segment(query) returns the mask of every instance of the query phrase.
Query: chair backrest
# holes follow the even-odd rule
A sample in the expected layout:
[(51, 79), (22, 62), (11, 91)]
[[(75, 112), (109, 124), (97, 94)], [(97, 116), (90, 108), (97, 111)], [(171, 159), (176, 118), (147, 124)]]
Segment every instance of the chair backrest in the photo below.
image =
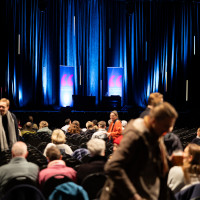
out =
[(29, 178), (25, 176), (18, 176), (16, 177), (15, 177), (9, 180), (4, 186), (2, 190), (3, 195), (4, 194), (9, 191), (9, 190), (17, 185), (26, 184), (36, 186), (36, 182)]
[(45, 198), (39, 189), (35, 186), (30, 185), (26, 184), (22, 184), (15, 186), (8, 191), (3, 197), (1, 200), (32, 200), (45, 200)]
[(57, 186), (63, 183), (70, 182), (73, 180), (67, 176), (60, 174), (56, 174), (58, 175), (55, 175), (46, 180), (43, 186), (42, 187), (42, 191), (45, 197), (48, 198), (48, 197), (56, 187)]
[(101, 189), (102, 189), (107, 178), (105, 174), (103, 173), (93, 173), (89, 175), (84, 178), (81, 184), (81, 185), (86, 191), (88, 193), (89, 199), (96, 199), (100, 193)]

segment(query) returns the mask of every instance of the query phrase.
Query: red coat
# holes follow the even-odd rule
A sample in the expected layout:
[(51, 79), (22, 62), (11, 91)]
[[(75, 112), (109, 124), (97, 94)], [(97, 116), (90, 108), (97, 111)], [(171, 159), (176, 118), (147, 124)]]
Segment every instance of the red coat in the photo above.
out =
[(114, 125), (113, 127), (113, 122), (111, 122), (108, 129), (108, 133), (112, 133), (109, 135), (109, 139), (111, 139), (112, 137), (113, 140), (118, 137), (122, 134), (122, 125), (120, 120), (116, 120), (114, 124)]

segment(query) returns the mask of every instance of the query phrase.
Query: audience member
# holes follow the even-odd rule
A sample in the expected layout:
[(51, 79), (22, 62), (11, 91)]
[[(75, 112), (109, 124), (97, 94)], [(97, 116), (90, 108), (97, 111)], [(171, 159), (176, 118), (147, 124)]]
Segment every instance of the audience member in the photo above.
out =
[(157, 92), (153, 93), (151, 93), (148, 99), (148, 104), (145, 110), (141, 113), (139, 117), (142, 118), (144, 118), (144, 116), (148, 115), (151, 109), (157, 105), (160, 105), (158, 104), (163, 103), (163, 95), (161, 93)]
[(81, 129), (76, 125), (77, 124), (71, 123), (66, 134), (67, 135), (76, 134), (80, 134), (81, 133)]
[(109, 126), (108, 130), (107, 135), (110, 140), (113, 140), (121, 135), (122, 131), (122, 126), (121, 122), (118, 118), (118, 115), (117, 110), (116, 112), (115, 110), (111, 112), (110, 115), (110, 119), (112, 120)]
[(32, 123), (30, 122), (26, 122), (23, 129), (21, 131), (21, 136), (23, 136), (25, 134), (35, 134), (36, 133), (32, 128)]
[[(166, 102), (165, 102), (151, 109), (150, 113), (143, 118), (145, 119), (140, 118), (130, 121), (124, 131), (123, 137), (117, 150), (113, 154), (112, 159), (106, 163), (105, 170), (108, 178), (105, 184), (100, 198), (101, 200), (122, 199), (149, 199), (156, 200), (161, 199), (163, 200), (168, 198), (167, 185), (162, 181), (168, 172), (167, 153), (161, 137), (164, 132), (171, 132), (173, 128), (178, 115), (173, 106)], [(160, 192), (161, 188), (163, 192)]]
[(67, 133), (69, 127), (71, 123), (71, 119), (67, 118), (65, 121), (65, 126), (64, 126), (60, 129), (64, 131), (64, 133)]
[(127, 121), (125, 120), (123, 120), (121, 121), (122, 125), (122, 130), (124, 130), (127, 124)]
[(42, 189), (42, 187), (47, 180), (51, 177), (58, 174), (59, 175), (63, 175), (67, 176), (73, 180), (75, 183), (76, 179), (76, 172), (73, 168), (69, 167), (67, 167), (65, 163), (62, 159), (62, 156), (59, 149), (57, 147), (53, 146), (51, 146), (51, 147), (47, 149), (46, 154), (47, 159), (49, 163), (46, 169), (41, 170), (39, 173), (39, 185), (40, 185)]
[(91, 139), (98, 138), (98, 139), (102, 139), (106, 140), (107, 139), (106, 122), (105, 121), (102, 121), (98, 122), (98, 130), (93, 134)]
[(46, 156), (46, 153), (47, 149), (53, 146), (56, 146), (61, 152), (61, 154), (64, 153), (71, 155), (73, 152), (71, 148), (66, 143), (65, 145), (66, 141), (66, 137), (64, 133), (61, 129), (55, 129), (53, 132), (51, 137), (52, 143), (49, 143), (46, 147), (44, 151), (44, 156)]
[(93, 128), (96, 132), (98, 129), (98, 122), (95, 118), (93, 121), (92, 119), (93, 126)]
[(191, 143), (196, 143), (194, 144), (200, 145), (200, 128), (197, 129), (197, 134), (196, 138), (193, 139)]
[(106, 162), (105, 151), (106, 146), (105, 145), (105, 141), (101, 139), (95, 139), (92, 139), (87, 142), (87, 147), (90, 153), (91, 157), (88, 161), (89, 162), (80, 165), (77, 172), (77, 183), (80, 184), (81, 184), (85, 177), (86, 177), (90, 174), (98, 172), (104, 172), (104, 166)]
[(37, 133), (44, 132), (46, 132), (50, 134), (51, 136), (52, 132), (53, 131), (48, 128), (49, 125), (47, 121), (41, 121), (39, 124), (39, 131), (38, 129)]
[(36, 133), (38, 129), (38, 125), (35, 123), (34, 122), (33, 116), (29, 115), (28, 118), (28, 122), (31, 122), (32, 124), (32, 128)]
[(165, 133), (163, 134), (164, 138), (164, 143), (169, 156), (171, 156), (174, 151), (183, 151), (182, 143), (181, 142), (178, 136), (171, 132), (172, 133)]
[(18, 126), (17, 120), (15, 115), (9, 111), (10, 102), (8, 99), (4, 98), (3, 98), (1, 99), (0, 100), (0, 147), (1, 151), (3, 151), (7, 150), (12, 147), (13, 144), (19, 139), (19, 135)]
[(97, 130), (95, 129), (94, 128), (93, 122), (89, 121), (86, 123), (86, 131), (81, 134), (87, 135), (91, 135), (92, 137), (93, 133)]
[(180, 191), (182, 188), (182, 190), (193, 184), (200, 183), (200, 146), (196, 144), (192, 143), (190, 144), (188, 144), (184, 150), (183, 159), (183, 165), (181, 166), (175, 166), (171, 168), (168, 175), (168, 179), (167, 183), (168, 185), (174, 193), (176, 193)]
[(26, 144), (20, 141), (18, 142), (17, 142), (13, 145), (11, 150), (12, 154), (12, 158), (9, 163), (4, 165), (0, 167), (0, 193), (5, 184), (11, 179), (20, 176), (25, 176), (36, 182), (38, 177), (39, 168), (36, 164), (29, 162), (27, 162), (26, 158), (28, 154), (27, 148)]

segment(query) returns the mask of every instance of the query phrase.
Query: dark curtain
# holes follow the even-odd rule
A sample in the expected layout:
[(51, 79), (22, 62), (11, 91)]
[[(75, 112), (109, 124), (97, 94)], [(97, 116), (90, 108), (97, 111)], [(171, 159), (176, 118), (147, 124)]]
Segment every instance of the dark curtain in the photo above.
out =
[[(177, 106), (183, 106), (187, 103), (197, 103), (194, 87), (199, 87), (199, 82), (194, 80), (197, 75), (200, 50), (199, 31), (199, 3), (184, 1), (166, 1), (158, 2), (146, 1), (88, 0), (2, 0), (0, 4), (1, 24), (1, 39), (2, 49), (0, 75), (0, 96), (9, 98), (14, 108), (42, 108), (58, 105), (59, 99), (59, 65), (74, 66), (75, 70), (74, 94), (96, 97), (96, 104), (100, 103), (102, 99), (107, 93), (107, 67), (123, 67), (124, 71), (122, 104), (145, 107), (148, 96), (152, 92), (158, 91), (164, 94), (164, 98)], [(187, 99), (187, 82), (189, 87)]]

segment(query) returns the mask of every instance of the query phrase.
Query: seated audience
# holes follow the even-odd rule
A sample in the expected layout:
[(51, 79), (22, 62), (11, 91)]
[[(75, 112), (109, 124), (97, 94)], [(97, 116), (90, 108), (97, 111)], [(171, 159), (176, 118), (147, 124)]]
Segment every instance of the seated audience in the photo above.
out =
[(86, 130), (81, 134), (86, 135), (93, 135), (93, 133), (97, 130), (93, 128), (95, 127), (94, 126), (93, 122), (89, 121), (86, 123)]
[(39, 131), (38, 129), (37, 133), (44, 132), (46, 132), (50, 134), (51, 136), (52, 132), (53, 131), (48, 128), (49, 125), (47, 121), (41, 121), (39, 124)]
[(80, 134), (81, 132), (80, 128), (75, 124), (71, 123), (66, 134), (67, 135), (76, 134)]
[(90, 174), (100, 172), (104, 172), (104, 166), (106, 162), (105, 151), (106, 146), (105, 145), (105, 141), (101, 139), (95, 139), (92, 139), (87, 142), (87, 147), (90, 153), (91, 157), (88, 161), (89, 162), (80, 165), (77, 172), (77, 183), (80, 184), (81, 184), (85, 177), (89, 175)]
[(175, 193), (179, 192), (179, 191), (184, 189), (191, 185), (196, 183), (200, 183), (200, 146), (196, 144), (190, 143), (192, 144), (188, 144), (184, 150), (183, 157), (183, 165), (181, 166), (175, 166), (171, 168), (169, 172), (168, 177), (167, 183), (169, 187)]
[(110, 140), (113, 140), (121, 135), (122, 131), (122, 126), (121, 122), (118, 118), (118, 115), (117, 110), (116, 112), (115, 110), (111, 112), (110, 115), (111, 122), (109, 126), (107, 135)]
[(198, 144), (196, 145), (200, 145), (200, 128), (197, 129), (197, 134), (196, 139), (195, 137), (192, 141), (192, 143)]
[(164, 138), (164, 143), (169, 156), (173, 155), (172, 154), (172, 152), (180, 150), (180, 151), (184, 151), (183, 150), (182, 144), (178, 136), (171, 132), (169, 133), (165, 133), (163, 134)]
[(98, 122), (98, 130), (93, 134), (91, 139), (97, 138), (100, 139), (107, 139), (106, 122), (105, 121), (102, 121)]
[(27, 122), (24, 126), (22, 130), (21, 131), (21, 136), (23, 136), (25, 134), (33, 134), (37, 133), (33, 130), (32, 125), (32, 123), (31, 122)]
[(28, 120), (26, 120), (32, 123), (32, 126), (33, 130), (37, 132), (38, 128), (38, 126), (35, 122), (34, 124), (33, 116), (29, 115), (31, 116), (28, 116)]
[(65, 121), (65, 126), (64, 126), (60, 129), (64, 131), (64, 133), (67, 133), (69, 127), (71, 123), (71, 121), (68, 117)]
[(46, 156), (49, 163), (48, 164), (47, 168), (40, 171), (39, 174), (39, 185), (40, 185), (42, 189), (42, 187), (45, 182), (48, 179), (53, 176), (59, 174), (67, 176), (73, 180), (74, 181), (76, 181), (76, 172), (73, 168), (69, 167), (67, 167), (65, 163), (62, 159), (62, 156), (58, 148), (54, 146), (53, 146), (49, 148), (48, 148), (46, 152)]
[(12, 158), (9, 163), (4, 165), (0, 167), (0, 193), (5, 184), (11, 179), (20, 176), (25, 176), (31, 179), (36, 182), (38, 177), (39, 167), (35, 164), (27, 161), (26, 158), (28, 154), (27, 147), (27, 145), (23, 142), (20, 141), (13, 144), (11, 151), (12, 155)]
[(49, 147), (56, 146), (61, 152), (61, 154), (64, 153), (71, 155), (73, 152), (71, 148), (66, 143), (65, 145), (66, 141), (66, 137), (64, 133), (61, 129), (55, 129), (53, 132), (51, 137), (52, 143), (49, 143), (46, 147), (44, 151), (44, 156), (46, 156), (46, 152)]

